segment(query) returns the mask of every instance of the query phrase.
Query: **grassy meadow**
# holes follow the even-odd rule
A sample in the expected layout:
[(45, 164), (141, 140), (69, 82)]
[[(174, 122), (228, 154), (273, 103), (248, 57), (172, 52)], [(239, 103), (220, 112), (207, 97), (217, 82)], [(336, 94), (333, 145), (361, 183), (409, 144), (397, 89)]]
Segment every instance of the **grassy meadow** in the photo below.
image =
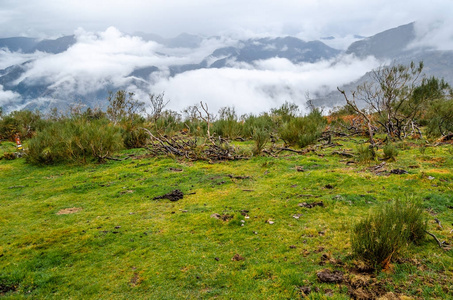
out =
[[(356, 153), (357, 146), (364, 142), (364, 137), (351, 138), (334, 138), (333, 147), (314, 146), (306, 155), (282, 151), (278, 156), (256, 156), (246, 160), (211, 163), (204, 161), (190, 161), (166, 156), (150, 157), (145, 149), (127, 150), (118, 155), (130, 159), (101, 164), (37, 166), (27, 164), (24, 159), (0, 160), (0, 297), (7, 299), (335, 299), (361, 298), (406, 299), (453, 299), (453, 252), (441, 249), (429, 235), (418, 245), (410, 245), (387, 270), (365, 270), (362, 263), (352, 257), (350, 241), (351, 228), (377, 206), (395, 199), (416, 199), (421, 202), (429, 219), (428, 230), (446, 244), (453, 244), (453, 145), (426, 146), (410, 140), (397, 144), (399, 153), (395, 161), (388, 161), (378, 169), (379, 161), (364, 163), (335, 153)], [(316, 273), (325, 269), (342, 271), (345, 278), (342, 283), (322, 283)], [(177, 189), (183, 192), (185, 198), (174, 202), (164, 199), (153, 199)], [(0, 152), (13, 151), (14, 143), (2, 142)], [(408, 174), (391, 174), (394, 169), (405, 169)], [(237, 147), (251, 147), (250, 142), (239, 142)], [(304, 204), (321, 203), (311, 208)]]

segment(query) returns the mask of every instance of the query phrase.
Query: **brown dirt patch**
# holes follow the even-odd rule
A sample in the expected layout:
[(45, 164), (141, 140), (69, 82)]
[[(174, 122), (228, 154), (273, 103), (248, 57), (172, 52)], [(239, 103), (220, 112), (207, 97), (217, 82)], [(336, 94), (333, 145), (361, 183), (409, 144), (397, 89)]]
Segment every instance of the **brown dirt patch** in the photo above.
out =
[(62, 209), (55, 214), (60, 215), (71, 214), (76, 213), (82, 210), (82, 208), (73, 207), (71, 208)]

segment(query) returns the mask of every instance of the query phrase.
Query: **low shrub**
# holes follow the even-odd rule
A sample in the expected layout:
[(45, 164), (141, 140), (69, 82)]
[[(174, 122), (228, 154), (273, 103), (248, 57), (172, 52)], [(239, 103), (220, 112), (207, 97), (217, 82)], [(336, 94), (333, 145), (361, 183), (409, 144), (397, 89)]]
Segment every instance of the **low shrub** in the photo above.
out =
[(351, 239), (352, 250), (355, 256), (367, 262), (375, 267), (379, 266), (383, 267), (399, 254), (409, 243), (416, 243), (424, 238), (427, 227), (427, 221), (422, 206), (417, 202), (410, 199), (404, 201), (397, 200), (382, 206), (353, 227)]
[(286, 144), (291, 145), (296, 145), (302, 148), (314, 143), (320, 138), (325, 128), (327, 121), (322, 115), (320, 111), (315, 108), (311, 113), (306, 116), (300, 117), (295, 117), (290, 119), (289, 121), (282, 124), (279, 130), (280, 137)]
[(29, 149), (27, 155), (27, 162), (34, 164), (51, 164), (61, 162), (74, 162), (83, 163), (95, 159), (101, 163), (106, 158), (123, 147), (123, 138), (121, 132), (121, 128), (110, 123), (105, 119), (87, 121), (89, 120), (81, 118), (77, 119), (66, 119), (51, 123), (42, 130), (37, 132), (36, 136), (29, 141)]
[(373, 147), (364, 145), (362, 144), (363, 145), (358, 145), (356, 149), (356, 157), (358, 162), (361, 163), (368, 163), (374, 160), (376, 155)]
[(255, 155), (259, 155), (266, 145), (270, 138), (270, 134), (269, 131), (264, 128), (260, 127), (255, 127), (252, 137), (255, 143), (253, 149), (253, 154)]
[(398, 150), (393, 144), (389, 143), (383, 147), (384, 157), (384, 159), (389, 160), (396, 160), (396, 158), (398, 155)]

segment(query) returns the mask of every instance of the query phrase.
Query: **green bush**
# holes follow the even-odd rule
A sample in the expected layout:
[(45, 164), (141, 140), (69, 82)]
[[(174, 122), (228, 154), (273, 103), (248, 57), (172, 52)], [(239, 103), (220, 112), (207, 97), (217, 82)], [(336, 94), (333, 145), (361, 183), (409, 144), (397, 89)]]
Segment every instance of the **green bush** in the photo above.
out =
[(363, 145), (358, 145), (356, 149), (356, 157), (358, 162), (361, 163), (368, 163), (375, 159), (375, 152), (373, 147), (364, 145), (362, 144)]
[(418, 202), (409, 199), (405, 201), (397, 200), (382, 206), (353, 227), (351, 239), (352, 249), (355, 256), (367, 262), (375, 267), (389, 262), (392, 258), (396, 258), (405, 247), (411, 242), (416, 243), (424, 238), (427, 227), (427, 219), (421, 206)]
[(23, 139), (32, 137), (35, 131), (45, 126), (45, 121), (41, 117), (40, 112), (34, 112), (26, 110), (21, 111), (15, 111), (5, 116), (0, 119), (0, 139), (6, 139), (12, 141), (17, 133)]
[(297, 145), (302, 148), (314, 143), (317, 139), (321, 137), (322, 133), (325, 128), (327, 121), (322, 115), (320, 111), (315, 108), (311, 113), (306, 116), (301, 117), (297, 117), (291, 118), (288, 122), (284, 122), (279, 129), (279, 135), (282, 140), (287, 144), (292, 146)]
[(396, 160), (396, 158), (398, 155), (398, 150), (393, 144), (389, 143), (383, 147), (384, 157), (384, 159), (389, 160)]
[(37, 132), (36, 136), (29, 141), (29, 147), (27, 155), (27, 162), (34, 164), (50, 164), (62, 162), (74, 162), (83, 163), (95, 159), (101, 163), (106, 158), (123, 147), (123, 140), (120, 128), (111, 124), (105, 119), (95, 120), (89, 121), (83, 118), (77, 118), (75, 119), (65, 119), (48, 124), (42, 131)]
[(268, 141), (269, 141), (270, 137), (269, 131), (264, 128), (260, 127), (255, 127), (252, 137), (255, 143), (254, 145), (253, 152), (254, 155), (259, 155), (264, 148)]
[(118, 124), (123, 130), (123, 134), (122, 132), (123, 137), (124, 145), (127, 149), (140, 148), (146, 146), (149, 136), (143, 129), (145, 126), (145, 119), (138, 115), (133, 115), (128, 119), (124, 119)]
[(252, 114), (248, 115), (243, 115), (241, 118), (243, 125), (241, 129), (241, 133), (240, 133), (243, 138), (252, 138), (257, 128), (259, 128), (268, 131), (270, 135), (275, 129), (275, 124), (272, 119), (268, 114), (265, 113), (258, 116)]
[(219, 110), (219, 115), (218, 120), (213, 123), (212, 132), (217, 135), (222, 137), (232, 139), (236, 138), (240, 135), (241, 131), (241, 125), (238, 121), (237, 115), (236, 114), (234, 108), (224, 107)]

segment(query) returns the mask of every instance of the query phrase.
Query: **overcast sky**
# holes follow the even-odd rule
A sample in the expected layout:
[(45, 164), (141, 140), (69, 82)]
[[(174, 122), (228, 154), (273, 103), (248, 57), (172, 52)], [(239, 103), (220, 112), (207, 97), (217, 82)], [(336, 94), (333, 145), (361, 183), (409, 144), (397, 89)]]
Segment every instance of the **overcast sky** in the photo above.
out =
[[(335, 40), (323, 41), (338, 49), (344, 49), (355, 40), (354, 35), (369, 36), (416, 20), (417, 43), (445, 50), (453, 50), (453, 0), (366, 0), (191, 0), (0, 0), (0, 37), (24, 36), (43, 38), (53, 38), (74, 33), (78, 42), (65, 52), (55, 55), (39, 52), (31, 54), (18, 53), (0, 49), (0, 69), (28, 61), (27, 70), (17, 82), (24, 80), (30, 82), (43, 80), (51, 85), (56, 97), (71, 99), (70, 95), (88, 93), (107, 86), (135, 91), (141, 98), (146, 99), (148, 92), (157, 93), (164, 92), (171, 101), (170, 108), (180, 110), (201, 100), (209, 102), (214, 111), (227, 104), (234, 106), (241, 113), (265, 111), (289, 100), (303, 106), (307, 94), (323, 93), (359, 78), (368, 71), (384, 63), (371, 57), (361, 60), (345, 55), (337, 61), (322, 61), (314, 63), (294, 64), (287, 60), (277, 58), (256, 62), (252, 65), (240, 65), (222, 69), (200, 69), (170, 77), (168, 73), (168, 66), (197, 63), (215, 50), (239, 38), (290, 35), (306, 40), (313, 40), (334, 35)], [(161, 45), (132, 36), (134, 32), (155, 33), (167, 37), (173, 37), (184, 32), (208, 36), (221, 35), (223, 39), (207, 39), (196, 49), (166, 49)], [(133, 70), (147, 66), (158, 66), (162, 71), (152, 75), (149, 82), (138, 87), (129, 75)], [(20, 95), (0, 86), (0, 105), (23, 105)], [(53, 101), (39, 98), (33, 101)]]
[(88, 31), (101, 31), (113, 26), (126, 33), (142, 32), (159, 34), (165, 37), (172, 37), (184, 32), (195, 34), (211, 35), (229, 32), (247, 35), (293, 35), (308, 40), (326, 36), (343, 37), (356, 34), (369, 36), (387, 29), (414, 21), (431, 21), (448, 22), (453, 10), (453, 0), (432, 0), (428, 2), (423, 0), (260, 0), (106, 0), (0, 0), (0, 37), (21, 36), (46, 37), (73, 33), (79, 26)]

